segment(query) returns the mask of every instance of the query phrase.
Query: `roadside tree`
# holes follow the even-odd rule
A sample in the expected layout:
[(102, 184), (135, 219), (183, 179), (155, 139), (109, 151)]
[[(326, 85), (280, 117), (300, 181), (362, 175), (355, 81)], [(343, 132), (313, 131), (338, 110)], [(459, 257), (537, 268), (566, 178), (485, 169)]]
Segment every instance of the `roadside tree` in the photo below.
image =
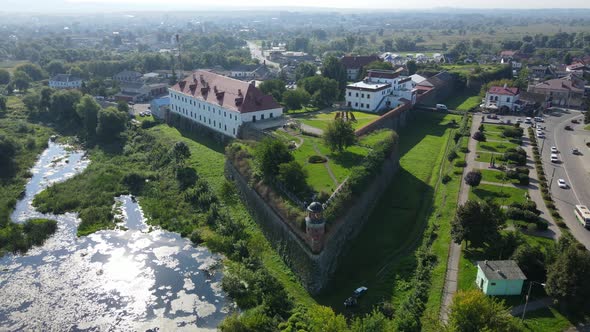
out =
[(472, 200), (468, 200), (466, 203), (458, 207), (456, 215), (451, 224), (451, 233), (453, 240), (457, 243), (461, 243), (464, 239), (470, 246), (481, 247), (485, 243), (489, 243), (499, 238), (499, 231), (503, 226), (505, 222), (503, 212), (497, 204), (485, 202), (481, 202)]
[(471, 187), (477, 187), (480, 183), (482, 179), (482, 175), (481, 171), (477, 170), (475, 170), (467, 173), (465, 177), (465, 182)]

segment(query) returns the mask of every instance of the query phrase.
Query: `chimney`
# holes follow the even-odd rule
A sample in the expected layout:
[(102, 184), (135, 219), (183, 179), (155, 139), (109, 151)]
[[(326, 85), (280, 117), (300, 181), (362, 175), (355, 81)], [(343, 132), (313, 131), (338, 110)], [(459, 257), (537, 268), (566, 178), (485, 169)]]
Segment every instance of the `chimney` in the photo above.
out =
[(238, 89), (238, 96), (242, 96), (242, 93), (241, 89)]
[(249, 84), (254, 87), (256, 86), (256, 84), (255, 80), (252, 80), (252, 82), (251, 80)]

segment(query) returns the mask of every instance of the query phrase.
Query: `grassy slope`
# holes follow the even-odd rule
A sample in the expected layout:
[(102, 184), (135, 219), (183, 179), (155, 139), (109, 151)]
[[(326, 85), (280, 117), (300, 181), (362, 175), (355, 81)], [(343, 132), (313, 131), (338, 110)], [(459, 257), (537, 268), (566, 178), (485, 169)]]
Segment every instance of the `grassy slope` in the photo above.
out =
[[(216, 194), (220, 194), (222, 186), (225, 181), (224, 172), (224, 164), (225, 158), (223, 152), (223, 148), (220, 144), (199, 137), (198, 140), (189, 134), (185, 136), (175, 128), (164, 125), (160, 125), (150, 129), (150, 131), (163, 141), (172, 144), (178, 141), (183, 141), (188, 145), (191, 150), (191, 158), (188, 164), (196, 168), (198, 174), (204, 177)], [(257, 244), (265, 265), (273, 276), (280, 280), (290, 295), (292, 295), (297, 303), (303, 304), (307, 306), (311, 305), (315, 302), (298, 282), (296, 277), (284, 263), (280, 257), (271, 247), (258, 226), (251, 217), (244, 206), (240, 201), (233, 204), (227, 204), (231, 215), (238, 220), (245, 222), (248, 226), (248, 230)]]
[(463, 93), (449, 98), (443, 103), (450, 109), (460, 111), (468, 111), (475, 107), (479, 106), (481, 103), (481, 97), (478, 95), (474, 95)]
[[(413, 250), (421, 241), (424, 228), (432, 210), (434, 186), (438, 180), (449, 131), (445, 124), (452, 118), (459, 120), (457, 116), (444, 116), (434, 113), (419, 113), (419, 118), (400, 132), (401, 169), (378, 203), (365, 227), (351, 245), (349, 252), (342, 257), (340, 266), (330, 287), (319, 297), (319, 301), (341, 311), (343, 307), (342, 303), (352, 290), (362, 284), (370, 289), (359, 305), (359, 311), (369, 311), (373, 304), (383, 301), (399, 302), (411, 287), (409, 280), (412, 275), (414, 264)], [(441, 237), (442, 249), (446, 254), (444, 247), (445, 239)]]

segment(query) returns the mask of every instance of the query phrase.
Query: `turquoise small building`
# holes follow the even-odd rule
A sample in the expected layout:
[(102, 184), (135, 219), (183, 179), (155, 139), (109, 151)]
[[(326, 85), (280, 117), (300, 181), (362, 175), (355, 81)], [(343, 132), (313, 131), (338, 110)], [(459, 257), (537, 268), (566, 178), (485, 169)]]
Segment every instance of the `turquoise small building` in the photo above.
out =
[(514, 260), (489, 261), (477, 261), (478, 271), (476, 281), (477, 286), (487, 295), (520, 295), (522, 290), (523, 284), (527, 278)]

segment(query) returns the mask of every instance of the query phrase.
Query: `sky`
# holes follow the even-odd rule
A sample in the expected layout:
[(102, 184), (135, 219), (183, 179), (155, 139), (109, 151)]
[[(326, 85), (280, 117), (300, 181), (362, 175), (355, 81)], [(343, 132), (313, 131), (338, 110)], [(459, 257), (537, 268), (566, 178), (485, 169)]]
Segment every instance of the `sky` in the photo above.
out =
[(428, 0), (412, 1), (376, 0), (250, 0), (243, 1), (237, 0), (25, 0), (0, 0), (0, 11), (22, 11), (26, 12), (37, 11), (50, 12), (101, 11), (110, 12), (124, 10), (140, 11), (145, 10), (199, 10), (222, 9), (273, 8), (287, 7), (294, 8), (308, 7), (315, 8), (326, 8), (345, 9), (349, 8), (366, 9), (387, 9), (391, 10), (402, 9), (434, 9), (443, 7), (464, 8), (517, 8), (521, 9), (558, 8), (590, 8), (590, 0), (563, 0), (559, 1), (551, 0)]

